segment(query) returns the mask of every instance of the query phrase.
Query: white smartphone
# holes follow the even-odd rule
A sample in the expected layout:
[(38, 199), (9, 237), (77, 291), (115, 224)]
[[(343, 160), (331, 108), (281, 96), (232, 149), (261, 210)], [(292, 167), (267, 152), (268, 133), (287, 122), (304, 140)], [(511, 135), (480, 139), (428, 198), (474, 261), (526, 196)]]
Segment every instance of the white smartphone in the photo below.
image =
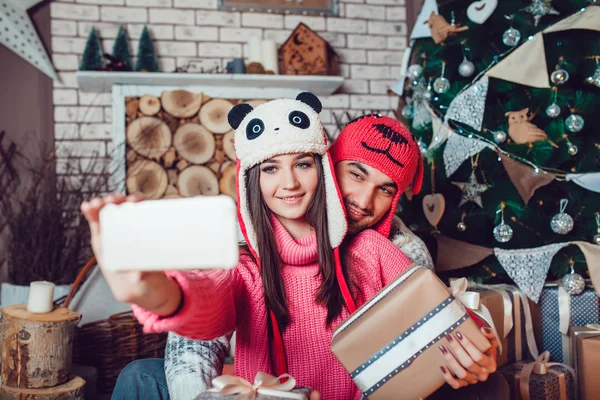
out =
[(235, 267), (239, 259), (238, 241), (239, 233), (235, 202), (229, 196), (221, 195), (176, 199), (152, 200), (116, 205), (108, 204), (100, 212), (100, 232), (102, 243), (102, 255), (105, 268), (116, 271), (149, 271), (203, 269), (213, 268), (228, 269)]

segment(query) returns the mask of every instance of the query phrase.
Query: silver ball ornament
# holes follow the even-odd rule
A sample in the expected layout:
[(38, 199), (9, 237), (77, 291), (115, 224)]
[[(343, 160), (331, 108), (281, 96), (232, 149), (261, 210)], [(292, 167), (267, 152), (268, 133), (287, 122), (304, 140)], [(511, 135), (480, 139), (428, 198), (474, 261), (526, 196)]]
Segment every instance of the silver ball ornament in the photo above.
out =
[(555, 84), (557, 85), (561, 85), (567, 82), (569, 78), (569, 75), (567, 71), (563, 69), (558, 69), (554, 71), (553, 71), (550, 77), (551, 81)]
[(407, 70), (407, 76), (414, 81), (418, 80), (418, 79), (421, 75), (423, 71), (423, 67), (421, 65), (417, 64), (412, 64)]
[(457, 230), (461, 232), (465, 232), (467, 228), (467, 225), (463, 222), (462, 221), (457, 224)]
[(590, 76), (585, 79), (586, 83), (590, 84), (591, 85), (595, 84), (595, 78), (592, 76)]
[(546, 108), (546, 112), (547, 116), (551, 118), (555, 118), (559, 116), (561, 112), (560, 106), (559, 106), (555, 103), (552, 104)]
[(443, 94), (449, 91), (451, 85), (449, 80), (447, 78), (443, 77), (439, 77), (437, 78), (436, 78), (433, 84), (433, 89), (436, 93), (441, 94)]
[(567, 150), (569, 155), (571, 156), (575, 156), (578, 152), (578, 147), (575, 145), (571, 143), (568, 144), (568, 148)]
[(494, 133), (494, 139), (496, 142), (497, 143), (503, 143), (505, 142), (507, 138), (507, 134), (505, 132), (501, 131), (497, 131), (495, 132)]
[(550, 223), (552, 231), (558, 234), (564, 235), (569, 233), (574, 227), (574, 222), (571, 216), (566, 213), (562, 212), (554, 215), (552, 218)]
[(470, 61), (466, 59), (464, 59), (459, 66), (458, 69), (459, 74), (464, 77), (468, 77), (472, 75), (475, 71), (475, 64)]
[(508, 225), (504, 223), (502, 223), (498, 225), (493, 229), (493, 233), (494, 237), (498, 242), (503, 243), (510, 241), (513, 235), (513, 229)]
[(586, 284), (584, 278), (580, 274), (573, 272), (565, 275), (562, 280), (562, 285), (565, 291), (570, 295), (578, 295), (582, 293), (585, 289)]
[(504, 32), (502, 38), (503, 43), (507, 46), (512, 47), (516, 46), (520, 41), (521, 37), (521, 33), (516, 29), (511, 27)]
[(571, 114), (566, 118), (565, 123), (566, 128), (571, 132), (575, 133), (580, 132), (583, 128), (585, 123), (584, 118), (577, 114)]
[(408, 104), (404, 106), (401, 112), (401, 115), (406, 119), (412, 119), (413, 117), (414, 112), (414, 108), (412, 104)]
[(598, 234), (593, 237), (593, 243), (597, 245), (600, 245), (600, 234)]

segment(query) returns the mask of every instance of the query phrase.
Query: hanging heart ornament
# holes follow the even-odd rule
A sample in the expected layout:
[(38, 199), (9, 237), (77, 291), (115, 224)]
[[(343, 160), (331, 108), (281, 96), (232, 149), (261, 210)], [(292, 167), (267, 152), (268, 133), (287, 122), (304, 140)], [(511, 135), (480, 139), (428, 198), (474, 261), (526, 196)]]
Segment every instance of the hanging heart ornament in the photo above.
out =
[(479, 24), (483, 24), (492, 14), (496, 8), (499, 0), (483, 0), (472, 3), (467, 10), (467, 15), (470, 20), (475, 23)]
[(445, 209), (445, 200), (442, 194), (432, 194), (426, 195), (423, 199), (423, 209), (425, 216), (428, 221), (432, 226), (436, 227), (440, 221), (444, 213)]

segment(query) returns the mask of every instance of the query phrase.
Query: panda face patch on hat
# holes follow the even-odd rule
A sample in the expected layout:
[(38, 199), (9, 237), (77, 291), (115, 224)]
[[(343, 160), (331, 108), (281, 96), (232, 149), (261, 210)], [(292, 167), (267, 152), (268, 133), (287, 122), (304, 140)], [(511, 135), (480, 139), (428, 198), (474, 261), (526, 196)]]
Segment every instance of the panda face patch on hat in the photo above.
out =
[(302, 93), (295, 100), (289, 99), (280, 99), (265, 103), (253, 108), (247, 104), (239, 104), (230, 111), (228, 118), (231, 126), (235, 128), (235, 148), (237, 157), (246, 169), (277, 155), (295, 153), (309, 153), (324, 154), (326, 150), (326, 142), (321, 121), (318, 114), (321, 110), (321, 105), (317, 97), (309, 93)]

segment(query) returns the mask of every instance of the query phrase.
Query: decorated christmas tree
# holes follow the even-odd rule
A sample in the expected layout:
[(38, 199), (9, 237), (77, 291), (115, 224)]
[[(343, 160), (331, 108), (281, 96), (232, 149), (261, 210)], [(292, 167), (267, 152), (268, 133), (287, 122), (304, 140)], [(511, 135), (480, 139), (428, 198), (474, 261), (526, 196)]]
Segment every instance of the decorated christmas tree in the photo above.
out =
[(79, 70), (84, 71), (92, 71), (101, 70), (104, 66), (103, 62), (103, 58), (102, 47), (97, 33), (95, 27), (92, 27), (89, 34), (81, 61)]
[(400, 213), (405, 222), (424, 238), (437, 257), (436, 269), (447, 276), (467, 276), (486, 283), (514, 282), (536, 301), (544, 281), (566, 278), (565, 288), (576, 292), (582, 285), (581, 276), (589, 279), (593, 255), (600, 251), (600, 53), (600, 7), (581, 0), (550, 1), (534, 0), (530, 3), (459, 0), (448, 2), (426, 1), (411, 36), (410, 60), (405, 75), (393, 88), (407, 102), (401, 113), (420, 144), (427, 162), (424, 187), (419, 195), (404, 197)]
[(125, 70), (131, 71), (133, 63), (132, 62), (129, 46), (129, 42), (126, 31), (123, 25), (121, 25), (115, 40), (113, 47), (112, 55), (118, 60), (122, 62)]
[(153, 72), (158, 72), (158, 61), (156, 55), (154, 51), (152, 39), (146, 27), (144, 27), (140, 39), (137, 52), (136, 71)]

